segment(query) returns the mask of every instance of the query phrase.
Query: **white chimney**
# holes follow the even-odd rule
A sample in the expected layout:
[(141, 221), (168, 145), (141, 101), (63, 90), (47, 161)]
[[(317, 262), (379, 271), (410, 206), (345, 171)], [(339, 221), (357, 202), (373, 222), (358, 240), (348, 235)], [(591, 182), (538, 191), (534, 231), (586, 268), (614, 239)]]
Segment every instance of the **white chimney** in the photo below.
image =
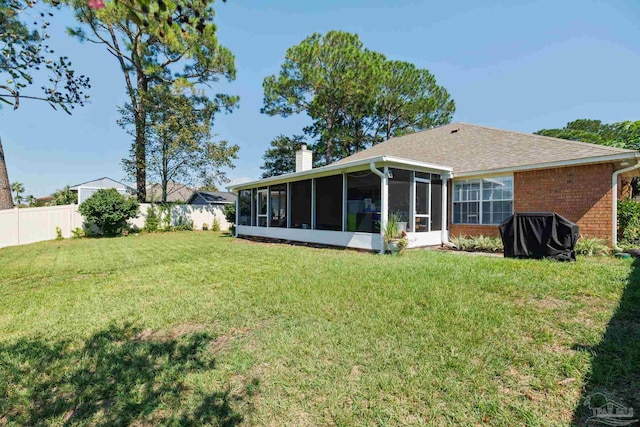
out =
[(302, 144), (301, 149), (296, 152), (296, 172), (300, 172), (305, 171), (312, 169), (313, 165), (313, 155), (311, 150), (308, 150), (306, 144)]

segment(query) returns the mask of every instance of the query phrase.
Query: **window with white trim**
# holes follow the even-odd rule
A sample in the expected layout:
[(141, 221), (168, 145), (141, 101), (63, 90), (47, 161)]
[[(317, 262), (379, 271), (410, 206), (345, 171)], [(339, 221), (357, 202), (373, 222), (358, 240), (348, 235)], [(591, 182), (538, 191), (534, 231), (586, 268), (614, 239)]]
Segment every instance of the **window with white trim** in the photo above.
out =
[(499, 224), (513, 214), (513, 176), (504, 176), (474, 180), (458, 181), (454, 182), (453, 197), (453, 224), (482, 224), (495, 225)]

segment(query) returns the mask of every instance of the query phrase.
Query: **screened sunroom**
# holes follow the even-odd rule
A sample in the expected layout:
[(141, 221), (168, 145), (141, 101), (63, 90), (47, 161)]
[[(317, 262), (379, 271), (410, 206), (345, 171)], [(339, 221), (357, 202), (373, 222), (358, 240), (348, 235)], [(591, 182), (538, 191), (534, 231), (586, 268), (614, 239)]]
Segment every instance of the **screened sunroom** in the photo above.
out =
[(389, 157), (379, 157), (359, 161), (299, 171), (294, 173), (241, 184), (232, 188), (238, 193), (236, 236), (249, 236), (380, 251), (384, 250), (383, 237), (381, 232), (390, 214), (396, 215), (400, 222), (400, 227), (407, 232), (410, 247), (436, 245), (446, 240), (447, 211), (446, 206), (447, 183), (452, 168)]

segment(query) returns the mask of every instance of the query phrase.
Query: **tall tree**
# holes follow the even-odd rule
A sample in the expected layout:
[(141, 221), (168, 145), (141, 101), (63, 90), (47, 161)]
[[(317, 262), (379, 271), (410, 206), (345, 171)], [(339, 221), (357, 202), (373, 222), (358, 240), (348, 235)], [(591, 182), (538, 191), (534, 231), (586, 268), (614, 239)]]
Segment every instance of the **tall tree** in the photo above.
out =
[(419, 69), (412, 64), (400, 61), (385, 61), (382, 67), (376, 92), (377, 98), (375, 104), (376, 141), (386, 140), (393, 137), (449, 123), (455, 110), (455, 103), (444, 88), (437, 85), (434, 77), (427, 69)]
[[(162, 16), (162, 19), (142, 19), (132, 12), (127, 2), (107, 2), (104, 8), (96, 9), (87, 6), (86, 0), (65, 0), (74, 7), (77, 20), (86, 25), (69, 31), (81, 40), (103, 45), (109, 53), (115, 57), (122, 71), (133, 114), (134, 138), (132, 145), (135, 164), (135, 175), (138, 199), (142, 201), (146, 200), (146, 183), (147, 111), (149, 107), (147, 93), (150, 87), (157, 84), (171, 84), (178, 81), (194, 86), (209, 85), (222, 77), (231, 80), (235, 78), (234, 58), (229, 50), (218, 44), (212, 1), (194, 1), (182, 0), (149, 3), (147, 14)], [(238, 101), (237, 97), (219, 93), (211, 96), (220, 109), (232, 109)], [(180, 25), (195, 22), (195, 25)]]
[(400, 61), (390, 61), (383, 55), (365, 48), (357, 35), (339, 31), (331, 31), (324, 35), (314, 34), (287, 50), (285, 60), (278, 75), (269, 76), (263, 81), (264, 95), (264, 105), (261, 111), (266, 114), (286, 117), (294, 114), (305, 113), (312, 119), (312, 124), (304, 129), (305, 134), (315, 140), (316, 150), (324, 155), (326, 165), (389, 137), (448, 123), (456, 108), (447, 91), (436, 83), (435, 79), (428, 71)]
[[(231, 145), (226, 141), (213, 141), (211, 128), (215, 114), (218, 110), (218, 105), (200, 92), (179, 82), (171, 86), (162, 84), (151, 87), (147, 94), (148, 106), (147, 111), (147, 145), (146, 149), (148, 177), (160, 183), (162, 191), (161, 202), (167, 202), (169, 182), (177, 182), (191, 186), (204, 183), (226, 182), (226, 177), (221, 168), (228, 167), (233, 168), (233, 159), (237, 159), (238, 145)], [(122, 109), (123, 119), (118, 122), (125, 127), (135, 121), (135, 111), (130, 103)], [(130, 173), (135, 171), (135, 161), (124, 159), (123, 164)]]
[(636, 150), (640, 149), (640, 121), (625, 121), (606, 124), (599, 120), (587, 119), (579, 119), (568, 123), (564, 128), (548, 129), (543, 129), (533, 133), (534, 134), (565, 139), (623, 148), (633, 149)]
[[(19, 108), (22, 100), (35, 100), (48, 103), (53, 109), (60, 108), (69, 114), (76, 104), (82, 106), (88, 97), (84, 91), (90, 87), (88, 78), (75, 74), (67, 57), (55, 57), (52, 49), (47, 43), (49, 22), (45, 19), (53, 16), (52, 10), (41, 2), (26, 0), (0, 0), (0, 78), (4, 83), (0, 85), (0, 102), (10, 106), (15, 110)], [(3, 147), (0, 140), (0, 209), (7, 209), (13, 206)], [(46, 78), (48, 82), (41, 86), (42, 92), (31, 92), (30, 89), (36, 80), (41, 81)]]
[[(640, 121), (625, 121), (606, 124), (599, 120), (587, 119), (579, 119), (568, 123), (564, 128), (548, 129), (541, 129), (533, 134), (558, 138), (628, 149), (636, 150), (640, 150)], [(636, 177), (631, 180), (631, 191), (633, 195), (640, 193), (640, 180)]]
[(358, 64), (364, 61), (364, 46), (356, 35), (339, 31), (332, 31), (323, 36), (317, 33), (312, 35), (299, 44), (287, 50), (285, 61), (278, 76), (269, 76), (263, 81), (264, 95), (264, 106), (261, 111), (270, 115), (279, 115), (284, 117), (304, 112), (312, 119), (313, 125), (306, 130), (318, 137), (318, 141), (323, 147), (326, 164), (333, 163), (344, 112), (355, 97)]
[[(300, 149), (305, 140), (304, 136), (298, 135), (292, 137), (288, 137), (284, 135), (280, 135), (270, 142), (270, 146), (266, 151), (262, 158), (264, 162), (261, 167), (264, 171), (260, 178), (265, 178), (295, 172), (295, 152)], [(314, 161), (317, 163), (318, 156), (314, 156)]]
[(15, 201), (18, 205), (21, 204), (22, 200), (23, 200), (21, 195), (25, 190), (24, 186), (22, 183), (18, 182), (15, 182), (11, 183), (11, 189), (15, 194), (15, 198), (14, 196)]

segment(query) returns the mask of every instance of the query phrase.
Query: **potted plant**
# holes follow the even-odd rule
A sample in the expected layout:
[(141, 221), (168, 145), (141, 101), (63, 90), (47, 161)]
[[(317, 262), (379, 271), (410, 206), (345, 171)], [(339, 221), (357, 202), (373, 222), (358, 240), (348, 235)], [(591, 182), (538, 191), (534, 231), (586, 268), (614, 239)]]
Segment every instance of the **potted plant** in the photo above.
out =
[(400, 229), (399, 224), (399, 216), (396, 214), (390, 214), (384, 229), (384, 234), (385, 250), (395, 254), (400, 252), (407, 247), (408, 243), (407, 235), (406, 231)]

